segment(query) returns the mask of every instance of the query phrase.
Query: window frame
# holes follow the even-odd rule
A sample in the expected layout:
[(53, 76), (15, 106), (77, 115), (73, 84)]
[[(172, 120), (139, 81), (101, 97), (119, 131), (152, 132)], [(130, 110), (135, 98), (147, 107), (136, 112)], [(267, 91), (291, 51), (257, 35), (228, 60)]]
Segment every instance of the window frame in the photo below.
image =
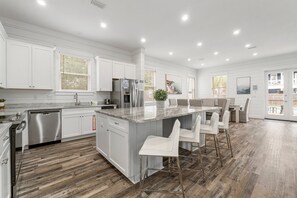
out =
[[(93, 57), (79, 54), (66, 52), (64, 51), (60, 51), (56, 53), (56, 64), (57, 82), (56, 91), (58, 94), (59, 95), (66, 95), (76, 93), (84, 93), (84, 95), (94, 95), (92, 89), (92, 77), (93, 79), (92, 70), (92, 60), (94, 59)], [(62, 77), (61, 74), (61, 57), (62, 55), (74, 57), (82, 59), (87, 59), (88, 61), (88, 74), (86, 75), (82, 74), (82, 76), (88, 76), (88, 90), (84, 90), (66, 89), (62, 89), (61, 78)], [(73, 74), (76, 75), (80, 75), (78, 74)]]
[(195, 99), (196, 89), (196, 77), (194, 76), (188, 76), (187, 79), (187, 90), (188, 94), (187, 92), (188, 98), (189, 100), (190, 98), (189, 99), (189, 94), (190, 88), (189, 90), (190, 86), (189, 88), (190, 83), (190, 79), (193, 79), (194, 84), (193, 82), (193, 84), (194, 86), (192, 90), (192, 93), (191, 93), (193, 97), (192, 99)]
[[(226, 98), (228, 95), (228, 75), (226, 74), (217, 74), (213, 75), (211, 79), (211, 83), (212, 97), (215, 98)], [(224, 87), (218, 88), (214, 88), (214, 78), (216, 77), (220, 77), (218, 76), (222, 77), (222, 76), (226, 77), (226, 84), (225, 82), (226, 86)], [(221, 88), (222, 89), (225, 88), (225, 94), (223, 97), (221, 94), (217, 94), (217, 96), (215, 96), (214, 91), (216, 89), (218, 89), (218, 93), (220, 93)]]
[[(149, 88), (153, 88), (154, 92), (157, 88), (156, 81), (157, 75), (157, 71), (155, 69), (151, 68), (145, 68), (144, 71), (144, 76), (145, 74), (145, 72), (150, 71), (148, 72), (153, 72), (154, 74), (154, 85), (153, 87), (149, 86)], [(145, 100), (145, 97), (144, 99), (144, 103), (148, 103), (155, 102), (154, 99), (150, 100)], [(144, 78), (144, 95), (145, 93), (146, 89), (147, 85), (146, 87), (145, 76)]]

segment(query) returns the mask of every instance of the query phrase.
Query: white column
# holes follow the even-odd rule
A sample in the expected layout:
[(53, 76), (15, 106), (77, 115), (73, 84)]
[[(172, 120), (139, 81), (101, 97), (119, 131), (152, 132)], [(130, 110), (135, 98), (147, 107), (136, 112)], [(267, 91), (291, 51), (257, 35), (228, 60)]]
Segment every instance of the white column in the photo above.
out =
[(132, 59), (133, 61), (136, 65), (136, 78), (142, 80), (144, 80), (144, 75), (145, 59), (145, 50), (144, 48), (140, 48), (134, 52), (132, 56)]

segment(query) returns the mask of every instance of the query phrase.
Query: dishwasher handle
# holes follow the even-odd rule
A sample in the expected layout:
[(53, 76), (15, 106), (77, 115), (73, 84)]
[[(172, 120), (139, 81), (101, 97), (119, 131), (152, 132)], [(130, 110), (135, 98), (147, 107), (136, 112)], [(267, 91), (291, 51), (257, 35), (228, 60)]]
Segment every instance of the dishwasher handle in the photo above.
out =
[(36, 111), (31, 111), (28, 113), (33, 114), (42, 114), (46, 115), (52, 113), (59, 113), (62, 111), (60, 110), (40, 110)]

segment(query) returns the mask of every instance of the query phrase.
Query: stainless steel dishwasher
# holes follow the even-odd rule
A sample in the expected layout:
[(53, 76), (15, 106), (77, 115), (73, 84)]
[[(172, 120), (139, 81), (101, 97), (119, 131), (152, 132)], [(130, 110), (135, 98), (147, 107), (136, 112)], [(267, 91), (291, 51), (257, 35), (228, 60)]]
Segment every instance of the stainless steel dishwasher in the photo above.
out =
[(29, 111), (28, 123), (29, 123), (28, 131), (29, 139), (29, 147), (34, 145), (35, 146), (44, 143), (61, 142), (61, 109), (55, 109), (53, 110), (39, 110)]

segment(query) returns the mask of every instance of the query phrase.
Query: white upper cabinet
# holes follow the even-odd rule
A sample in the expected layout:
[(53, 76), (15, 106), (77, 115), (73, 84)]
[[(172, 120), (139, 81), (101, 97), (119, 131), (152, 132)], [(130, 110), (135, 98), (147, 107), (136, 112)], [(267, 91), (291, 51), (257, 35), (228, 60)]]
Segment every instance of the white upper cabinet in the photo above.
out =
[(1, 88), (5, 88), (6, 86), (6, 40), (7, 36), (3, 27), (1, 23), (0, 24), (0, 86)]
[(7, 88), (14, 88), (27, 89), (31, 88), (32, 84), (31, 79), (31, 45), (30, 45), (26, 43), (9, 40), (7, 42)]
[(22, 42), (12, 40), (8, 40), (7, 43), (7, 88), (24, 89), (53, 89), (53, 50), (50, 48), (38, 46)]
[(32, 49), (32, 84), (33, 88), (38, 89), (50, 89), (54, 88), (52, 87), (53, 81), (52, 82), (53, 76), (53, 50), (48, 48), (37, 46), (33, 46)]
[(121, 79), (125, 77), (125, 65), (122, 63), (117, 62), (113, 62), (113, 78), (117, 79)]
[(136, 79), (136, 66), (132, 64), (126, 64), (125, 67), (125, 78), (130, 79)]
[(112, 78), (113, 74), (112, 61), (104, 59), (98, 59), (97, 57), (97, 91), (112, 91)]

